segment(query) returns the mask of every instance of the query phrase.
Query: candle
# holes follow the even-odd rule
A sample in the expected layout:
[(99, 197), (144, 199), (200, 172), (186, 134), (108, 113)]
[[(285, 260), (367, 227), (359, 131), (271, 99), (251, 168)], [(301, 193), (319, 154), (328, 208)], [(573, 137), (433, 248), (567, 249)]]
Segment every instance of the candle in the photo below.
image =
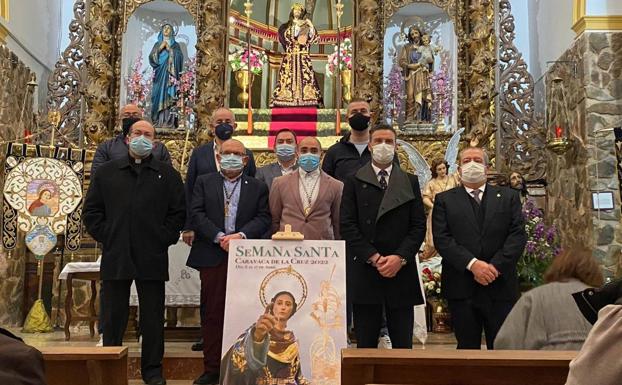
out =
[(555, 136), (558, 140), (559, 139), (562, 137), (562, 133), (563, 133), (562, 127), (558, 126), (555, 129)]

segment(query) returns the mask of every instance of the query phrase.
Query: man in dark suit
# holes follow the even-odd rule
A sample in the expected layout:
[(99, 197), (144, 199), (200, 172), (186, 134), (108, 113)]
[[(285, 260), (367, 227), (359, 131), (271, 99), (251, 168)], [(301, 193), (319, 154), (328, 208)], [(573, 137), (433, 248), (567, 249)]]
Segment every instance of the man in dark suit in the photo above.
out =
[(202, 326), (204, 362), (204, 372), (193, 384), (218, 384), (223, 333), (228, 253), (230, 241), (236, 239), (257, 239), (267, 232), (271, 224), (268, 202), (268, 189), (265, 183), (243, 174), (243, 169), (248, 160), (243, 143), (232, 139), (222, 143), (219, 147), (218, 161), (220, 165), (220, 172), (202, 175), (197, 178), (192, 199), (191, 218), (192, 228), (196, 235), (188, 260), (187, 265), (200, 271), (201, 285), (201, 308), (205, 310), (202, 319)]
[[(199, 146), (193, 150), (189, 160), (185, 184), (186, 201), (188, 213), (182, 234), (182, 240), (191, 247), (195, 236), (194, 232), (191, 228), (191, 216), (190, 211), (195, 181), (201, 175), (219, 171), (219, 165), (216, 159), (219, 147), (223, 142), (231, 138), (237, 126), (233, 112), (225, 107), (214, 110), (210, 122), (214, 139), (206, 144)], [(255, 176), (256, 170), (252, 151), (246, 150), (248, 161), (244, 167), (244, 174), (251, 176)], [(190, 347), (194, 351), (203, 351), (203, 344), (202, 339)], [(204, 313), (203, 309), (200, 309), (200, 316)]]
[(426, 221), (419, 184), (416, 176), (406, 173), (393, 163), (396, 146), (396, 133), (390, 125), (379, 125), (370, 131), (369, 149), (373, 160), (345, 180), (341, 209), (341, 234), (347, 245), (348, 295), (353, 303), (354, 327), (358, 348), (375, 348), (377, 345), (384, 305), (389, 333), (394, 348), (412, 348), (414, 306), (423, 303), (415, 257), (425, 236)]
[(482, 330), (485, 330), (487, 348), (492, 350), (495, 337), (519, 295), (516, 266), (526, 243), (526, 237), (519, 193), (507, 187), (498, 187), (487, 184), (488, 157), (482, 148), (470, 147), (460, 153), (460, 174), (463, 185), (436, 195), (433, 211), (433, 231), (434, 243), (442, 259), (442, 294), (447, 298), (459, 349), (480, 349)]
[(176, 243), (185, 220), (186, 209), (181, 176), (171, 165), (155, 159), (152, 153), (155, 130), (149, 122), (139, 121), (130, 127), (129, 140), (129, 155), (124, 158), (111, 161), (101, 166), (91, 181), (86, 197), (83, 216), (86, 228), (96, 241), (103, 243), (103, 250), (100, 273), (105, 293), (102, 311), (104, 322), (104, 346), (121, 346), (128, 320), (130, 288), (132, 281), (136, 281), (140, 310), (140, 329), (143, 337), (141, 355), (141, 375), (147, 384), (159, 385), (167, 383), (162, 376), (162, 360), (164, 352), (164, 286), (168, 278), (168, 247)]
[(297, 141), (296, 134), (291, 130), (287, 128), (283, 128), (277, 132), (275, 139), (275, 144), (274, 151), (278, 161), (261, 167), (257, 169), (256, 178), (265, 182), (270, 190), (274, 179), (281, 176), (290, 174), (297, 169), (297, 158), (296, 154), (297, 148)]
[[(228, 109), (223, 107), (214, 111), (211, 118), (211, 128), (215, 137), (212, 141), (198, 147), (193, 150), (189, 160), (185, 185), (186, 198), (188, 211), (186, 222), (182, 236), (184, 241), (191, 247), (194, 237), (194, 233), (190, 228), (191, 217), (189, 213), (191, 206), (191, 200), (193, 195), (194, 185), (197, 178), (201, 175), (220, 171), (219, 165), (216, 159), (220, 145), (225, 141), (232, 138), (234, 131), (237, 126), (233, 112)], [(252, 151), (246, 149), (246, 155), (248, 160), (244, 167), (244, 174), (250, 176), (254, 177), (256, 173), (256, 168)]]

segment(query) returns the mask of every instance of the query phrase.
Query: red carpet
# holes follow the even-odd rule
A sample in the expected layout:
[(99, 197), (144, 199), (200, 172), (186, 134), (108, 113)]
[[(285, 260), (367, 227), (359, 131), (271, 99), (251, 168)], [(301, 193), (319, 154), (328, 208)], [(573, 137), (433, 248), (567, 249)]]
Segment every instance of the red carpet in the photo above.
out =
[(274, 144), (276, 133), (281, 129), (288, 128), (295, 132), (299, 141), (304, 137), (317, 135), (317, 107), (307, 107), (301, 108), (293, 107), (291, 108), (273, 108), (271, 114), (272, 116), (269, 131), (269, 146), (272, 148)]

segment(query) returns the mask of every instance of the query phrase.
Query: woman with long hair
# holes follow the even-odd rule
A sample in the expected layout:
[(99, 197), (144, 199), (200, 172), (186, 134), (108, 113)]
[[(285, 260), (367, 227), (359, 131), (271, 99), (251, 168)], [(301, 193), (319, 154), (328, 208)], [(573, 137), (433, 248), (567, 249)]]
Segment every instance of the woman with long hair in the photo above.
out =
[(545, 284), (524, 293), (509, 314), (501, 328), (494, 342), (494, 349), (527, 350), (580, 350), (591, 328), (591, 324), (586, 320), (580, 312), (572, 297), (572, 293), (578, 292), (590, 287), (597, 287), (602, 285), (604, 280), (602, 273), (592, 254), (592, 250), (583, 246), (568, 248), (556, 256), (544, 275)]

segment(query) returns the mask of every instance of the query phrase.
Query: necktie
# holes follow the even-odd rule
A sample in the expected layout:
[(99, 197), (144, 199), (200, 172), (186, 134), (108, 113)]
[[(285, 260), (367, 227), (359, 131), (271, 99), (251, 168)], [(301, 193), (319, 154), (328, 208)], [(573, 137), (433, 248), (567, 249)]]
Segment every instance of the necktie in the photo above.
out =
[(474, 199), (479, 206), (481, 203), (480, 194), (481, 190), (477, 189), (473, 190), (472, 189), (471, 193)]
[(384, 190), (388, 189), (387, 188), (387, 183), (386, 176), (388, 176), (388, 174), (385, 169), (381, 170), (380, 170), (378, 174), (380, 177), (379, 184), (380, 182), (380, 187)]

